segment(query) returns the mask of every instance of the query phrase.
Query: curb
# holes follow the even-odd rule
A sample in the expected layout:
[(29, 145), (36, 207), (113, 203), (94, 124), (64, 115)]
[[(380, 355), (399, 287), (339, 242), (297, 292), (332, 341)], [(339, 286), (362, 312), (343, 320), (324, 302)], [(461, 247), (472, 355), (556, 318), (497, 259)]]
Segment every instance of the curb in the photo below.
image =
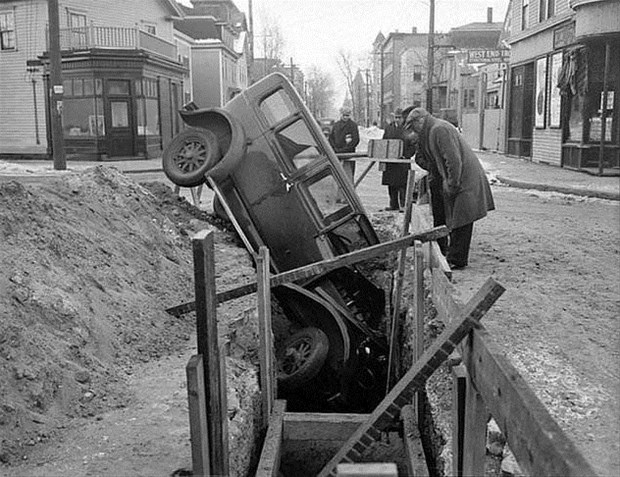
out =
[(620, 193), (610, 192), (588, 189), (582, 189), (558, 186), (553, 186), (545, 184), (538, 184), (518, 181), (499, 176), (495, 176), (497, 180), (509, 186), (524, 189), (531, 189), (543, 191), (552, 191), (567, 194), (611, 200), (620, 201)]

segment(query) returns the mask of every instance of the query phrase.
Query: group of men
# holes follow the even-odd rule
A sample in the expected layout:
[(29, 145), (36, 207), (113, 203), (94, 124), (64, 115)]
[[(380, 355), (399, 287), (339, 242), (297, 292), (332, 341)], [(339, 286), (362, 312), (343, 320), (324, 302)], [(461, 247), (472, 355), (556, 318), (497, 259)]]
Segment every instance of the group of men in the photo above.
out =
[[(427, 181), (434, 226), (446, 225), (450, 231), (449, 236), (437, 241), (451, 269), (462, 269), (468, 265), (470, 248), (474, 222), (486, 216), (487, 212), (495, 209), (491, 188), (481, 164), (472, 149), (455, 126), (444, 120), (435, 117), (422, 107), (410, 107), (404, 110), (396, 109), (393, 123), (385, 127), (383, 139), (403, 139), (403, 159), (414, 157), (417, 164), (428, 172)], [(401, 210), (404, 206), (408, 171), (411, 167), (408, 161), (401, 164), (388, 162), (382, 176), (382, 184), (388, 186), (389, 202), (388, 210)], [(357, 126), (351, 119), (351, 110), (344, 110), (340, 121), (334, 125), (330, 142), (336, 152), (353, 152), (359, 141)], [(354, 161), (347, 162), (354, 167)]]

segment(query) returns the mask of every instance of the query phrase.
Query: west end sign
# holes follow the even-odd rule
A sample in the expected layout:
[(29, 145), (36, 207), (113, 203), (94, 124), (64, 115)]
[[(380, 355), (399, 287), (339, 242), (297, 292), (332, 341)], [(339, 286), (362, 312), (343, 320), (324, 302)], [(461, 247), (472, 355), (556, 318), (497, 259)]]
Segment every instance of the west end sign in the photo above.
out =
[(506, 63), (509, 61), (510, 53), (509, 49), (471, 49), (467, 51), (467, 63)]

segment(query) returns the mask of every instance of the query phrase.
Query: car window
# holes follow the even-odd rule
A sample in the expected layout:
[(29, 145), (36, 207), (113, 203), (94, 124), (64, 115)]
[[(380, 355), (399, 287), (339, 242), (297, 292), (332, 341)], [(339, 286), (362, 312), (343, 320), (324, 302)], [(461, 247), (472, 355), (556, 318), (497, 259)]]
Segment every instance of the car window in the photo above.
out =
[(342, 208), (342, 205), (336, 202), (338, 187), (337, 183), (332, 175), (328, 175), (313, 183), (308, 185), (308, 190), (323, 218), (325, 218)]
[(283, 89), (280, 89), (266, 98), (260, 103), (260, 108), (267, 120), (270, 126), (273, 126), (284, 119), (293, 115), (297, 110), (295, 107), (293, 102)]
[(294, 167), (299, 169), (322, 156), (318, 145), (304, 121), (300, 119), (278, 132), (276, 137), (286, 156)]

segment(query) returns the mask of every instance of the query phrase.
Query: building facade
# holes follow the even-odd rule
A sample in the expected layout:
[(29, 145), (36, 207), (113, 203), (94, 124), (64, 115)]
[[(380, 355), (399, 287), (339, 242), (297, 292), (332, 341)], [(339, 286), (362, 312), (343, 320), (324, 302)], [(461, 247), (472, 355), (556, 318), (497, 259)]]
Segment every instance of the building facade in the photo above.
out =
[(205, 108), (222, 106), (238, 93), (248, 87), (249, 69), (249, 40), (245, 16), (231, 0), (192, 0), (192, 7), (182, 7), (184, 16), (174, 20), (175, 40), (180, 56), (179, 60), (188, 67), (185, 78), (184, 98), (185, 102), (193, 101), (198, 107)]
[(602, 173), (604, 169), (617, 169), (619, 164), (620, 140), (620, 127), (618, 90), (620, 86), (620, 4), (617, 0), (512, 0), (510, 7), (511, 27), (508, 42), (511, 46), (510, 87), (508, 117), (508, 152), (538, 162), (579, 169), (595, 169)]
[[(177, 111), (182, 101), (183, 65), (179, 63), (173, 37), (173, 17), (183, 14), (173, 0), (146, 0), (142, 2), (126, 2), (119, 0), (59, 0), (60, 44), (62, 59), (62, 127), (67, 158), (96, 160), (158, 156), (165, 145), (180, 128)], [(48, 6), (45, 0), (0, 0), (0, 155), (42, 157), (51, 155), (51, 140), (49, 122), (49, 63), (47, 30)]]

